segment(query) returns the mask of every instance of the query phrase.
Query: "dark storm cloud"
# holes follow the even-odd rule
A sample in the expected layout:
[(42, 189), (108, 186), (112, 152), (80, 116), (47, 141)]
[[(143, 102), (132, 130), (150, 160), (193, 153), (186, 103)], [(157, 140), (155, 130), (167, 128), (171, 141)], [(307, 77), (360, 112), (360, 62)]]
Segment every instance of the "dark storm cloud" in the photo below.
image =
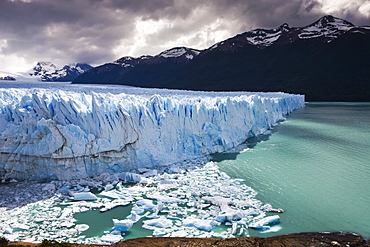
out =
[(118, 18), (114, 18), (106, 9), (100, 8), (99, 4), (92, 1), (40, 1), (28, 3), (20, 2), (10, 2), (2, 0), (0, 11), (0, 22), (1, 38), (8, 39), (8, 47), (4, 52), (21, 52), (26, 55), (38, 57), (37, 54), (44, 53), (57, 57), (66, 56), (66, 57), (77, 56), (86, 52), (107, 58), (111, 55), (110, 48), (118, 38), (129, 29), (124, 23), (120, 24), (118, 29), (116, 22)]
[(286, 22), (293, 26), (303, 26), (311, 23), (326, 14), (332, 14), (350, 21), (358, 25), (369, 25), (370, 5), (366, 0), (333, 1), (327, 0), (174, 0), (68, 0), (59, 1), (54, 0), (0, 0), (0, 70), (5, 63), (1, 60), (22, 58), (24, 63), (42, 60), (48, 60), (56, 63), (83, 62), (98, 64), (110, 61), (125, 55), (156, 54), (165, 49), (182, 45), (203, 49), (222, 39), (256, 28), (274, 28)]

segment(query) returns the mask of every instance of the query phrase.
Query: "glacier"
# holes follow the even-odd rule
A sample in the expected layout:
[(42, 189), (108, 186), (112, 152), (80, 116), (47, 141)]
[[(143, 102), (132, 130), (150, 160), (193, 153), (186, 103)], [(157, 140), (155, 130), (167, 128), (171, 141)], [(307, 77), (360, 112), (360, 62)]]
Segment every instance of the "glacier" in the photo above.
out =
[(218, 92), (200, 92), (159, 89), (145, 89), (111, 86), (70, 86), (59, 87), (48, 86), (35, 88), (24, 85), (0, 87), (0, 179), (5, 182), (12, 179), (41, 181), (78, 179), (98, 176), (104, 173), (112, 174), (165, 166), (229, 150), (244, 142), (249, 138), (264, 133), (293, 110), (304, 106), (304, 96), (282, 93)]

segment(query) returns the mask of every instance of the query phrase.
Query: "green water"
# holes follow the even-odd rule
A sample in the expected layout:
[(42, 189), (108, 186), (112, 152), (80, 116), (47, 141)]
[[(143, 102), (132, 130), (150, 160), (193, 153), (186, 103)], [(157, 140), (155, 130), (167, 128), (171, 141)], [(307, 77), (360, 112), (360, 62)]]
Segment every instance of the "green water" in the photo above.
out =
[(282, 208), (287, 211), (281, 215), (281, 230), (275, 233), (261, 233), (257, 231), (249, 230), (251, 236), (267, 237), (273, 235), (301, 232), (318, 231), (346, 231), (358, 233), (366, 238), (370, 238), (370, 103), (308, 103), (306, 107), (293, 112), (286, 120), (273, 130), (273, 134), (269, 136), (244, 152), (239, 154), (222, 154), (215, 156), (215, 160), (219, 160), (218, 164), (221, 169), (231, 176), (245, 179), (247, 184), (260, 194), (256, 197), (266, 203), (270, 203), (276, 208)]
[[(83, 235), (88, 238), (97, 236), (100, 237), (104, 235), (104, 231), (110, 231), (114, 225), (112, 219), (125, 219), (129, 215), (132, 208), (132, 204), (127, 206), (120, 206), (108, 211), (102, 213), (97, 210), (91, 210), (86, 212), (74, 214), (74, 218), (78, 221), (74, 222), (77, 224), (87, 224), (90, 226), (88, 230), (84, 231), (81, 235)], [(141, 219), (138, 223), (133, 225), (133, 226), (129, 231), (125, 232), (125, 239), (136, 238), (141, 237), (152, 236), (152, 231), (141, 228), (143, 219)]]
[(92, 210), (85, 212), (81, 213), (77, 213), (73, 216), (77, 221), (74, 223), (79, 224), (86, 224), (90, 226), (88, 230), (84, 231), (82, 235), (84, 235), (87, 237), (101, 236), (104, 235), (104, 231), (110, 231), (114, 225), (112, 219), (123, 219), (127, 217), (130, 213), (132, 206), (130, 205), (128, 206), (119, 206), (112, 210), (107, 211), (102, 213), (98, 210)]

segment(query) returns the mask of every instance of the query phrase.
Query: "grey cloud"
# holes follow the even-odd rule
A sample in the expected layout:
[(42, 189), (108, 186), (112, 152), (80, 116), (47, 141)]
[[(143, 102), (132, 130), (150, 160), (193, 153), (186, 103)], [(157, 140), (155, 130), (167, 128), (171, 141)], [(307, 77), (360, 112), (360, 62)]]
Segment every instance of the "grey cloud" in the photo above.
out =
[[(61, 1), (39, 0), (33, 0), (26, 2), (19, 0), (0, 0), (0, 40), (7, 40), (7, 47), (2, 49), (0, 55), (16, 54), (28, 61), (45, 60), (62, 63), (75, 62), (87, 62), (95, 65), (113, 60), (119, 57), (132, 54), (125, 54), (125, 49), (143, 52), (135, 55), (156, 54), (172, 45), (183, 37), (187, 37), (186, 43), (177, 45), (188, 45), (194, 48), (205, 48), (200, 46), (211, 45), (218, 41), (210, 32), (223, 31), (231, 36), (256, 28), (274, 28), (286, 22), (292, 26), (302, 26), (312, 23), (324, 14), (321, 0), (182, 0), (87, 0), (65, 0)], [(336, 14), (358, 25), (369, 25), (369, 16), (359, 15), (359, 8), (367, 0), (352, 0), (355, 4), (349, 9), (340, 9)], [(136, 20), (147, 20), (172, 22), (170, 26), (162, 29), (155, 33), (136, 33)], [(122, 54), (117, 54), (113, 51), (123, 42)], [(141, 37), (146, 41), (139, 47), (135, 37)], [(129, 49), (130, 45), (136, 49)]]
[(1, 34), (0, 39), (8, 39), (8, 47), (3, 49), (5, 54), (15, 52), (19, 53), (31, 60), (48, 59), (54, 59), (63, 60), (61, 57), (65, 59), (75, 59), (84, 60), (81, 62), (102, 62), (106, 59), (111, 59), (113, 55), (111, 48), (125, 34), (129, 35), (129, 31), (131, 27), (129, 22), (123, 20), (125, 16), (115, 16), (109, 8), (102, 8), (101, 4), (96, 4), (91, 1), (39, 1), (34, 3), (10, 2), (2, 0), (0, 14), (0, 26)]

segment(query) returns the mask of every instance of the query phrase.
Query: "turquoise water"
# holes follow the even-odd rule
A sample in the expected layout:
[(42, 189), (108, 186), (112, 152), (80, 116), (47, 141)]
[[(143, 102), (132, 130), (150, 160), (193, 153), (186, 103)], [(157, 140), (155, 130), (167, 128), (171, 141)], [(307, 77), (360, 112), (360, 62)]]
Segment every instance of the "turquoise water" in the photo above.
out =
[(293, 112), (286, 120), (274, 129), (272, 134), (243, 152), (238, 154), (222, 154), (215, 156), (221, 170), (234, 177), (244, 178), (247, 184), (259, 193), (257, 198), (266, 203), (270, 203), (276, 208), (282, 208), (287, 211), (281, 215), (281, 230), (274, 233), (261, 233), (257, 231), (249, 230), (251, 236), (267, 237), (272, 235), (276, 235), (299, 232), (320, 231), (346, 231), (358, 233), (366, 238), (370, 238), (370, 103), (308, 103), (306, 107)]

